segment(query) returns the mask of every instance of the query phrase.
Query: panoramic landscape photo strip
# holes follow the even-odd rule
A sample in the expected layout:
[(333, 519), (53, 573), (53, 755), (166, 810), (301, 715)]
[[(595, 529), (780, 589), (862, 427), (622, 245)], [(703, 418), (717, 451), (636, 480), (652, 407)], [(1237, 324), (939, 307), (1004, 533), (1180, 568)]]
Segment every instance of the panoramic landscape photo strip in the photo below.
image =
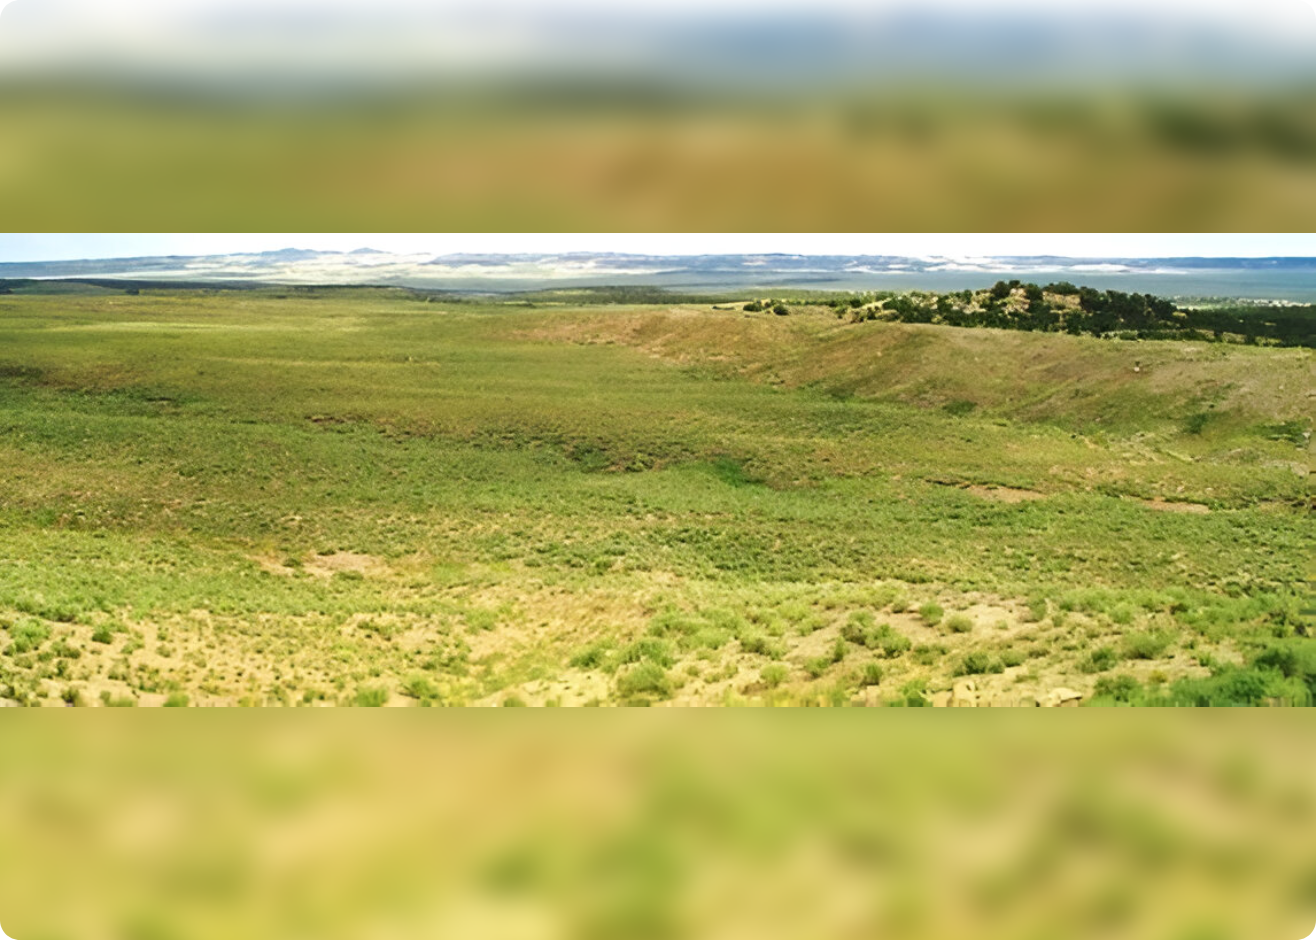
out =
[(0, 696), (7, 704), (56, 706), (825, 705), (841, 706), (1310, 705), (1316, 692), (1310, 470), (1316, 336), (1316, 242), (1309, 236), (363, 236), (4, 236), (0, 241), (0, 528), (6, 555), (0, 587)]

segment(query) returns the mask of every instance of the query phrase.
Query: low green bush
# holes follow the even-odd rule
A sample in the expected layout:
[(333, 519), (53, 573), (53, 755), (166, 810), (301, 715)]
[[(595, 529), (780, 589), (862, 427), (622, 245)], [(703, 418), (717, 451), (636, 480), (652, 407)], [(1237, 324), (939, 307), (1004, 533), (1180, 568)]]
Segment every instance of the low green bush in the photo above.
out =
[(645, 660), (619, 676), (617, 682), (617, 691), (625, 698), (634, 698), (640, 696), (651, 696), (659, 698), (667, 698), (671, 693), (671, 681), (666, 671), (659, 663), (652, 660)]
[(955, 670), (956, 676), (999, 673), (1003, 672), (1005, 667), (1003, 663), (984, 650), (975, 650), (964, 655)]
[(764, 634), (757, 632), (745, 632), (740, 637), (740, 646), (743, 651), (751, 654), (766, 656), (773, 659), (777, 659), (784, 655), (784, 650), (780, 644), (776, 643)]
[(972, 619), (964, 614), (955, 614), (946, 619), (945, 626), (951, 633), (966, 633), (971, 631), (974, 625)]
[(635, 641), (622, 649), (619, 655), (619, 662), (625, 664), (638, 663), (644, 661), (652, 662), (663, 668), (671, 667), (675, 660), (671, 645), (665, 640), (652, 637), (645, 637)]
[(607, 663), (611, 649), (611, 644), (604, 642), (595, 642), (578, 650), (569, 660), (568, 665), (573, 668), (589, 670), (601, 668)]
[(1181, 421), (1181, 428), (1183, 432), (1188, 435), (1201, 435), (1207, 424), (1213, 416), (1210, 412), (1202, 411), (1204, 412), (1196, 412), (1188, 415)]
[(497, 625), (498, 616), (495, 611), (484, 609), (472, 609), (464, 612), (464, 618), (470, 630), (475, 631), (492, 631)]
[(50, 636), (50, 628), (43, 622), (33, 619), (21, 619), (9, 629), (12, 642), (9, 649), (10, 654), (20, 655), (39, 648)]
[(1094, 691), (1094, 700), (1107, 699), (1114, 702), (1123, 703), (1133, 703), (1142, 697), (1142, 686), (1134, 676), (1123, 674), (1111, 676), (1102, 676), (1097, 679)]
[(807, 674), (812, 678), (818, 678), (825, 674), (833, 664), (831, 657), (816, 657), (806, 661), (804, 667)]
[(1124, 704), (1181, 707), (1243, 707), (1267, 705), (1310, 706), (1315, 699), (1310, 681), (1316, 674), (1316, 661), (1304, 659), (1312, 654), (1302, 647), (1272, 646), (1256, 657), (1250, 665), (1242, 667), (1230, 664), (1216, 665), (1208, 677), (1181, 678), (1166, 689), (1145, 690), (1132, 675), (1102, 676), (1096, 682), (1094, 704), (1100, 704), (1102, 700)]
[(1089, 674), (1108, 671), (1118, 663), (1120, 658), (1118, 653), (1112, 646), (1103, 646), (1094, 650), (1078, 664), (1081, 672)]
[(363, 686), (358, 689), (354, 697), (354, 704), (358, 707), (383, 707), (387, 702), (389, 697), (387, 689), (376, 686)]
[(897, 632), (888, 624), (882, 624), (869, 635), (867, 645), (871, 648), (879, 650), (886, 658), (895, 658), (912, 648), (912, 640)]
[(928, 707), (930, 704), (924, 695), (924, 691), (926, 687), (926, 681), (922, 679), (914, 679), (901, 686), (900, 697), (890, 703), (898, 707)]
[(65, 639), (59, 639), (50, 647), (50, 651), (56, 658), (67, 660), (79, 660), (82, 656), (82, 650), (69, 644)]
[(400, 689), (403, 695), (420, 700), (430, 700), (438, 697), (440, 693), (438, 688), (424, 675), (413, 675), (403, 682)]
[(874, 619), (872, 614), (866, 611), (858, 611), (851, 614), (846, 623), (841, 629), (841, 636), (846, 640), (857, 645), (866, 645), (870, 633), (874, 628)]
[(773, 663), (765, 666), (760, 670), (760, 677), (762, 682), (769, 688), (775, 688), (782, 684), (788, 677), (788, 671), (786, 667), (779, 663)]
[(1178, 680), (1169, 691), (1163, 704), (1197, 707), (1231, 707), (1264, 705), (1270, 703), (1285, 705), (1310, 705), (1312, 696), (1305, 683), (1284, 677), (1279, 671), (1229, 666), (1217, 671), (1207, 678)]
[(1299, 680), (1305, 684), (1312, 696), (1316, 698), (1316, 640), (1304, 638), (1291, 638), (1272, 645), (1254, 658), (1253, 666), (1257, 668), (1273, 670), (1286, 678)]
[(731, 631), (718, 627), (706, 627), (691, 635), (683, 638), (680, 642), (682, 647), (686, 649), (719, 649), (728, 643), (733, 638)]
[(1019, 666), (1027, 659), (1026, 655), (1023, 651), (1012, 648), (1001, 651), (1000, 657), (1002, 664), (1008, 668)]
[(913, 656), (914, 662), (920, 665), (931, 666), (938, 662), (946, 652), (945, 648), (936, 644), (929, 645), (920, 645), (913, 648)]
[(1123, 653), (1126, 658), (1133, 659), (1153, 660), (1161, 657), (1173, 642), (1175, 638), (1173, 634), (1165, 631), (1142, 631), (1128, 634), (1123, 639)]

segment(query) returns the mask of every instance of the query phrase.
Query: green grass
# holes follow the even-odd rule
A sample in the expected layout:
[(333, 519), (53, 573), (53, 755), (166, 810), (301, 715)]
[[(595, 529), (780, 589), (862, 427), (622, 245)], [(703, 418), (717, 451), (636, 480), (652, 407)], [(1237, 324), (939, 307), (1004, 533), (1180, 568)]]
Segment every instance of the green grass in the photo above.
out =
[(986, 650), (975, 650), (964, 655), (956, 670), (955, 675), (976, 675), (1002, 672), (1006, 668), (1001, 660), (993, 657)]
[(1173, 635), (1167, 632), (1146, 631), (1127, 634), (1124, 639), (1124, 653), (1127, 658), (1134, 659), (1154, 660), (1160, 658), (1174, 641)]
[(777, 663), (773, 663), (763, 667), (760, 671), (760, 677), (762, 682), (770, 688), (776, 688), (786, 681), (789, 675), (789, 671), (782, 665)]
[[(779, 661), (774, 697), (814, 701), (833, 685), (838, 660), (859, 675), (879, 657), (891, 689), (922, 680), (935, 692), (983, 641), (954, 614), (936, 646), (925, 626), (980, 602), (1000, 609), (978, 620), (1034, 633), (1046, 680), (1092, 691), (1107, 662), (1083, 658), (1082, 649), (1117, 649), (1130, 667), (1203, 680), (1210, 670), (1173, 651), (1192, 639), (1195, 652), (1238, 663), (1307, 628), (1301, 560), (1311, 554), (1297, 418), (1277, 389), (1311, 366), (1309, 351), (1213, 346), (1193, 359), (1177, 343), (1137, 343), (1144, 371), (1160, 368), (1159, 387), (1116, 382), (1118, 342), (839, 321), (828, 312), (793, 306), (791, 317), (628, 306), (539, 309), (480, 302), (430, 303), (402, 291), (325, 288), (278, 297), (271, 291), (0, 296), (0, 462), (3, 466), (0, 698), (54, 704), (71, 687), (87, 702), (246, 704), (394, 701), (725, 701)], [(974, 351), (975, 409), (943, 406), (966, 399), (955, 362)], [(1217, 404), (1212, 419), (1190, 434), (1176, 417), (1205, 397)], [(996, 497), (1000, 487), (1033, 495), (1014, 501)], [(828, 383), (845, 381), (854, 393), (839, 398)], [(702, 678), (675, 682), (695, 662)]]
[(388, 691), (380, 686), (364, 686), (359, 688), (354, 698), (354, 703), (360, 707), (381, 707), (388, 702)]
[(645, 660), (619, 676), (617, 684), (618, 693), (626, 700), (642, 699), (649, 697), (661, 699), (669, 696), (671, 692), (671, 683), (666, 671), (661, 664), (655, 661)]

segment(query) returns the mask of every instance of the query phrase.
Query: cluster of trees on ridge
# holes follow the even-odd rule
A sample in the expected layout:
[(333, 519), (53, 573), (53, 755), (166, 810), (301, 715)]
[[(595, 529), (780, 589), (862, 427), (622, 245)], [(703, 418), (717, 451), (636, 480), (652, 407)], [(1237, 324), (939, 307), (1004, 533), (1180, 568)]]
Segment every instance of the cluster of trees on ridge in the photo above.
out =
[(998, 282), (988, 290), (935, 293), (876, 294), (833, 300), (831, 305), (841, 317), (848, 312), (854, 321), (877, 320), (1069, 333), (1122, 338), (1258, 342), (1261, 338), (1278, 345), (1316, 347), (1316, 306), (1266, 307), (1236, 305), (1205, 309), (1179, 308), (1172, 301), (1152, 295), (1079, 287), (1065, 281), (1041, 286), (1015, 280)]

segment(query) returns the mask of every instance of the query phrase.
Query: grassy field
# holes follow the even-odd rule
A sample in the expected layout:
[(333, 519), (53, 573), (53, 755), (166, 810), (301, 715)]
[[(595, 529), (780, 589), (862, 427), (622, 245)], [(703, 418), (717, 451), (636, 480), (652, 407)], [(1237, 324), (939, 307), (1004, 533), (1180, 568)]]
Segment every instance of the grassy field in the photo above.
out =
[(784, 95), (723, 95), (696, 79), (685, 91), (606, 81), (563, 87), (530, 78), (502, 89), (455, 86), (395, 93), (281, 98), (276, 86), (257, 96), (209, 94), (182, 81), (155, 88), (88, 79), (70, 83), (0, 81), (0, 200), (13, 230), (230, 231), (254, 225), (273, 232), (297, 225), (319, 231), (866, 231), (878, 217), (893, 231), (1067, 231), (1080, 219), (1094, 231), (1305, 231), (1316, 210), (1316, 93), (1312, 88), (1216, 85), (1186, 93), (1084, 90), (1066, 83), (1014, 93), (947, 74), (940, 90), (917, 78), (847, 94), (801, 88)]
[(1316, 644), (1306, 584), (1314, 551), (1308, 471), (1313, 351), (1188, 342), (1141, 342), (838, 319), (829, 308), (795, 307), (789, 317), (692, 305), (533, 305), (430, 299), (393, 289), (20, 294), (0, 297), (0, 595), (0, 697), (26, 704), (357, 705), (522, 704), (1030, 704), (1081, 695), (1086, 702), (1169, 704), (1309, 704), (1316, 684)]

